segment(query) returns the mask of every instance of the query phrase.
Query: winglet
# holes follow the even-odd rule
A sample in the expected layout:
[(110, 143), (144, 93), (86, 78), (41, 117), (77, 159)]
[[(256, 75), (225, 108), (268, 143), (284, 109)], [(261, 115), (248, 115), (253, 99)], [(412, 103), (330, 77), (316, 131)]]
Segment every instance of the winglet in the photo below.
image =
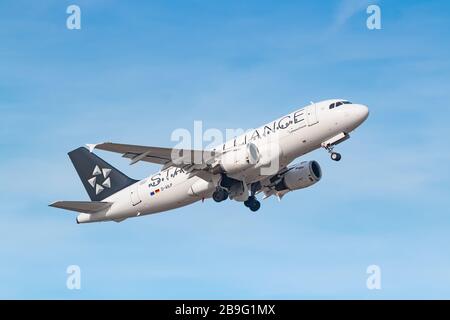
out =
[(94, 149), (95, 149), (98, 144), (86, 144), (87, 147), (91, 153), (92, 153)]

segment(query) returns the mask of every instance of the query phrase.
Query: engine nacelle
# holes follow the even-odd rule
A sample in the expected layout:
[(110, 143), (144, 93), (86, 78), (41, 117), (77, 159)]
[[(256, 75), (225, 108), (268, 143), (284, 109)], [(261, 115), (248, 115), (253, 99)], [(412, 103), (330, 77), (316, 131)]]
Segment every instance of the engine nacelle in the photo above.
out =
[(231, 174), (239, 172), (247, 169), (256, 164), (259, 160), (260, 155), (257, 147), (252, 143), (248, 143), (247, 145), (243, 145), (236, 148), (228, 151), (222, 155), (220, 161), (220, 165), (225, 172)]
[(288, 190), (295, 190), (305, 188), (310, 186), (316, 183), (321, 180), (322, 174), (321, 169), (319, 163), (315, 161), (304, 161), (288, 168), (288, 170), (283, 176), (280, 182), (275, 185), (275, 190), (279, 191)]
[(278, 143), (270, 142), (258, 147), (259, 153), (260, 154), (258, 162), (255, 167), (261, 169), (260, 173), (263, 175), (272, 175), (276, 174), (279, 170), (282, 164), (281, 163), (283, 154), (281, 149)]

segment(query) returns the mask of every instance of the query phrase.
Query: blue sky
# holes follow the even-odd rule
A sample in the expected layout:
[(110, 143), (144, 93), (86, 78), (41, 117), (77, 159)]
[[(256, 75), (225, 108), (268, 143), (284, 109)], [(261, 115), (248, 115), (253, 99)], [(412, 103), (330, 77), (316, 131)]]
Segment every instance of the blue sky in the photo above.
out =
[[(189, 299), (206, 298), (363, 298), (450, 298), (450, 278), (449, 147), (450, 4), (442, 1), (162, 1), (0, 1), (0, 6), (0, 201), (0, 298), (56, 298), (61, 299), (112, 298)], [(344, 155), (340, 163), (332, 162), (322, 149), (304, 157), (320, 161), (324, 175), (320, 183), (308, 189), (289, 194), (279, 203), (274, 199), (265, 200), (259, 213), (252, 214), (242, 204), (230, 201), (221, 205), (208, 201), (166, 213), (117, 223), (76, 225), (75, 214), (47, 207), (53, 200), (85, 200), (89, 199), (65, 153), (85, 143), (108, 141), (161, 146), (174, 145), (169, 136), (175, 128), (193, 128), (194, 120), (202, 120), (205, 128), (246, 128), (260, 125), (310, 102), (339, 96), (370, 106), (370, 118), (338, 151)], [(99, 152), (102, 157), (135, 178), (142, 178), (159, 169), (146, 163), (131, 166), (118, 156)], [(376, 2), (382, 9), (382, 30), (372, 32), (366, 28), (366, 5)], [(67, 6), (74, 3), (82, 8), (82, 30), (66, 30)], [(382, 289), (373, 291), (366, 289), (367, 265), (380, 265), (382, 273)], [(66, 266), (74, 264), (81, 266), (82, 290), (66, 289)]]

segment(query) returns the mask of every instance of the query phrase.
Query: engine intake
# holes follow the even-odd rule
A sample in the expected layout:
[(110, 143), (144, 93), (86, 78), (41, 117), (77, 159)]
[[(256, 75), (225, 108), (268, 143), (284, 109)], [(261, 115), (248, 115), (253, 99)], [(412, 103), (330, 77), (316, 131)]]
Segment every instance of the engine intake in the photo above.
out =
[(316, 183), (320, 180), (322, 176), (322, 172), (319, 163), (315, 161), (305, 161), (298, 164), (289, 167), (287, 172), (283, 174), (281, 181), (275, 185), (275, 190), (279, 191), (290, 190), (295, 190), (305, 188), (310, 186)]

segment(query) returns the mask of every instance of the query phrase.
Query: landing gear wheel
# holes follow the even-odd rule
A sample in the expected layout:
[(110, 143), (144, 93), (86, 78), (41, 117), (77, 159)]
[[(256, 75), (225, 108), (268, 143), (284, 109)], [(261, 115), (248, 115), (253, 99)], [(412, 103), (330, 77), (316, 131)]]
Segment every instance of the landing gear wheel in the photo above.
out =
[(341, 154), (334, 152), (332, 152), (331, 155), (331, 159), (335, 161), (340, 161), (341, 159)]
[(256, 212), (260, 208), (261, 204), (260, 203), (256, 198), (255, 196), (249, 196), (247, 200), (245, 202), (244, 200), (244, 205), (249, 208), (252, 212)]
[(255, 212), (259, 210), (261, 205), (259, 201), (257, 200), (256, 200), (252, 202), (251, 206), (249, 206), (250, 210), (253, 212)]
[(244, 204), (245, 206), (250, 208), (253, 202), (256, 201), (257, 201), (255, 197), (256, 196), (249, 196), (247, 200), (243, 202), (245, 203)]
[(334, 145), (327, 145), (322, 147), (328, 151), (332, 160), (335, 161), (340, 161), (341, 159), (341, 154), (333, 151), (334, 147)]
[(221, 202), (227, 199), (229, 194), (228, 193), (225, 189), (221, 188), (219, 188), (214, 192), (212, 196), (214, 201), (217, 202)]

